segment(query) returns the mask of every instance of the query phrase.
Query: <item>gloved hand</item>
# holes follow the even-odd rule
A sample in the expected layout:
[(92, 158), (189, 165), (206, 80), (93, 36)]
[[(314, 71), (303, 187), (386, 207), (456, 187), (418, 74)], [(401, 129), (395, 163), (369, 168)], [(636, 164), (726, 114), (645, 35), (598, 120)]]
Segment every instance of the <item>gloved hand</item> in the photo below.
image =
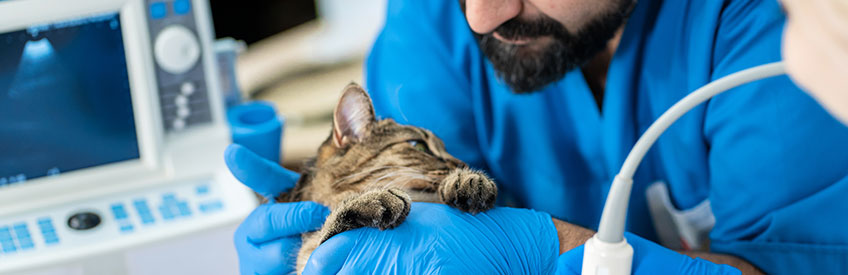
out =
[(382, 231), (372, 228), (362, 228), (345, 232), (332, 237), (315, 250), (309, 260), (303, 274), (452, 274), (549, 274), (554, 272), (559, 249), (558, 235), (549, 214), (526, 209), (498, 208), (474, 215), (463, 212), (445, 205), (429, 203), (413, 203), (409, 215), (401, 225), (393, 229)]
[[(739, 270), (733, 267), (726, 265), (721, 265), (710, 262), (700, 258), (694, 259), (690, 257), (676, 252), (633, 234), (629, 233), (625, 233), (625, 237), (628, 243), (633, 247), (634, 251), (632, 274), (637, 275), (672, 274), (742, 274)], [(581, 274), (582, 263), (584, 251), (584, 246), (582, 245), (564, 253), (559, 257), (558, 262), (557, 275), (573, 274), (577, 275)]]
[[(243, 221), (234, 234), (234, 241), (239, 260), (241, 274), (285, 274), (294, 272), (297, 250), (300, 246), (302, 233), (317, 230), (323, 223), (330, 210), (315, 202), (295, 202), (293, 203), (267, 203), (258, 207)], [(251, 151), (237, 144), (229, 145), (225, 153), (225, 162), (235, 177), (258, 193), (273, 201), (273, 197), (293, 187), (298, 180), (299, 175), (263, 158)]]

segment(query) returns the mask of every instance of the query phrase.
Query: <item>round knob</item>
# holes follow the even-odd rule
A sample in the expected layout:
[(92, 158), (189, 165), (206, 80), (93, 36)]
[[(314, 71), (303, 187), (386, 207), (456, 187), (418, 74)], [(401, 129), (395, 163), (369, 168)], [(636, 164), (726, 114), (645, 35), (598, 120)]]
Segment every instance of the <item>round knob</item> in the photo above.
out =
[(193, 68), (200, 58), (200, 48), (198, 40), (190, 30), (180, 25), (175, 25), (164, 28), (157, 36), (154, 46), (154, 56), (159, 66), (164, 70), (173, 74), (182, 74)]
[(181, 85), (180, 89), (182, 94), (188, 96), (192, 94), (196, 91), (196, 89), (195, 85), (191, 82), (185, 82)]
[(68, 220), (68, 226), (73, 229), (78, 230), (87, 230), (95, 227), (101, 223), (101, 218), (96, 213), (90, 212), (82, 212), (72, 215)]

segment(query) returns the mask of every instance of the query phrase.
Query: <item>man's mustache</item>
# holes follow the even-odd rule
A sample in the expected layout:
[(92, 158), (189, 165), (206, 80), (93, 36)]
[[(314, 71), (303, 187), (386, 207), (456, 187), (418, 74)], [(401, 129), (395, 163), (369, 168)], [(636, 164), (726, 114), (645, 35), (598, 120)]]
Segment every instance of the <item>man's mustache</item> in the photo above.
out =
[(543, 36), (566, 37), (570, 35), (562, 24), (551, 18), (543, 16), (532, 21), (527, 21), (523, 19), (513, 18), (505, 22), (496, 28), (493, 32), (497, 32), (502, 37), (506, 39), (512, 39), (531, 38)]

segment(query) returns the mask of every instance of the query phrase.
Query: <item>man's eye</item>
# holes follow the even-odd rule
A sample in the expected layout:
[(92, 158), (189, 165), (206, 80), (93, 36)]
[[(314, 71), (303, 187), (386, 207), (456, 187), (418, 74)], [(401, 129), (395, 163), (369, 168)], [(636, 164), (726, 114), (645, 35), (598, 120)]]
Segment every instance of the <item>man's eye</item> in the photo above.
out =
[(410, 140), (408, 141), (407, 141), (413, 148), (419, 151), (424, 152), (429, 154), (433, 154), (432, 153), (427, 145), (424, 141), (420, 140)]

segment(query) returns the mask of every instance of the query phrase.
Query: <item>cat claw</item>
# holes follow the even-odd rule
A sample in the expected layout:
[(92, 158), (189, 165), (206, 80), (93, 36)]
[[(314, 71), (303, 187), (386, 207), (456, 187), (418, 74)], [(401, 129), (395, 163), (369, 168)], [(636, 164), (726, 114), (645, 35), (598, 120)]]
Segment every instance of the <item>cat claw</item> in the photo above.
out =
[(371, 227), (378, 228), (382, 230), (396, 227), (401, 224), (408, 214), (411, 206), (411, 198), (404, 191), (397, 189), (381, 189), (368, 191), (352, 199), (346, 203), (345, 208), (340, 210), (344, 212), (347, 219), (353, 223), (362, 227)]
[(445, 177), (439, 187), (439, 195), (442, 202), (457, 209), (474, 214), (488, 210), (494, 207), (494, 203), (497, 195), (497, 188), (493, 181), (481, 172), (465, 168), (454, 170)]

